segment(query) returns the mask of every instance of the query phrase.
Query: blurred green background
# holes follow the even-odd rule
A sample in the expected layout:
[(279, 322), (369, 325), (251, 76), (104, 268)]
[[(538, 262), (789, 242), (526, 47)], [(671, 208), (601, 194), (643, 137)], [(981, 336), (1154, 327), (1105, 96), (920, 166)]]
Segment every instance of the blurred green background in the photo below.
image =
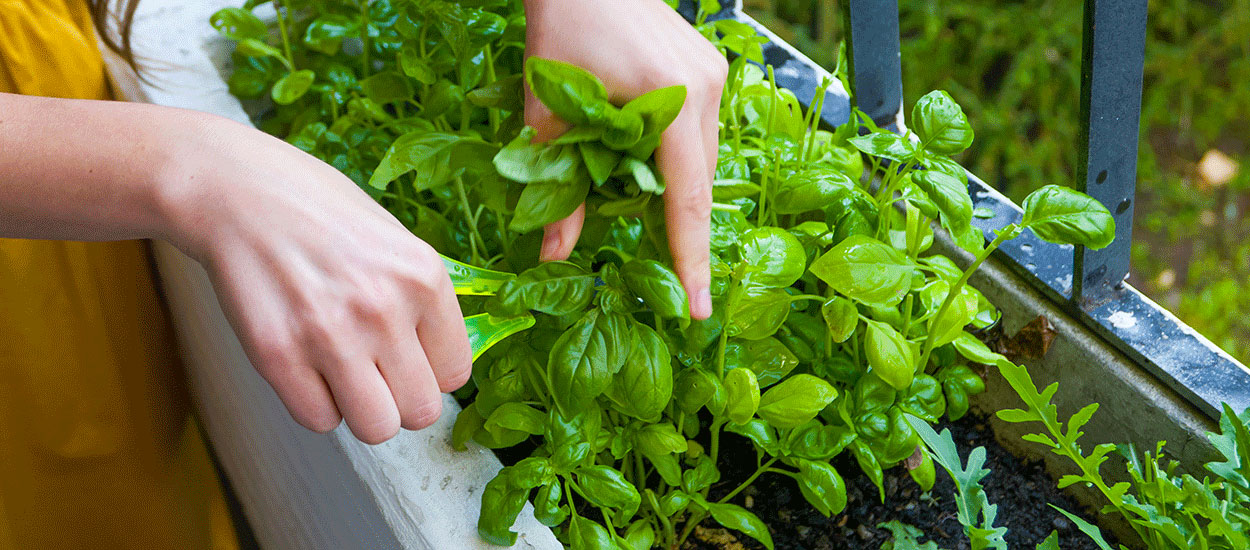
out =
[[(1244, 215), (1250, 203), (1250, 1), (1151, 0), (1149, 12), (1131, 283), (1244, 363), (1250, 361), (1250, 228)], [(1029, 192), (1045, 184), (1073, 185), (1077, 153), (1083, 1), (1076, 0), (961, 0), (949, 1), (900, 2), (900, 25), (905, 106), (932, 89), (945, 89), (963, 106), (974, 126), (977, 139), (961, 160), (970, 170), (1018, 202)], [(832, 71), (844, 30), (838, 0), (743, 0), (748, 13)]]

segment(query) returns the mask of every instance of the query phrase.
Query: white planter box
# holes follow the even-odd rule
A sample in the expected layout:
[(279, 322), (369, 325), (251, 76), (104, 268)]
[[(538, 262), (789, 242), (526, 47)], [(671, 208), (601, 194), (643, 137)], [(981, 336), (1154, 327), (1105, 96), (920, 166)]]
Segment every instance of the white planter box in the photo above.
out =
[[(476, 530), (481, 491), (502, 465), (491, 452), (477, 445), (460, 454), (450, 448), (450, 433), (459, 405), (445, 395), (443, 416), (436, 425), (418, 432), (404, 432), (388, 443), (372, 447), (358, 442), (344, 425), (326, 436), (307, 431), (292, 420), (275, 394), (251, 366), (221, 310), (204, 269), (169, 244), (156, 243), (156, 259), (175, 323), (197, 409), (217, 455), (235, 489), (257, 538), (266, 549), (421, 549), (436, 550), (493, 548), (480, 540)], [(249, 120), (237, 100), (228, 93), (220, 68), (228, 58), (229, 45), (208, 25), (208, 17), (219, 8), (242, 4), (234, 0), (143, 0), (132, 29), (138, 55), (153, 71), (154, 84), (140, 83), (121, 63), (110, 63), (123, 98), (204, 111), (245, 122)], [(551, 549), (562, 548), (549, 529), (536, 522), (528, 503), (518, 523), (518, 548)]]

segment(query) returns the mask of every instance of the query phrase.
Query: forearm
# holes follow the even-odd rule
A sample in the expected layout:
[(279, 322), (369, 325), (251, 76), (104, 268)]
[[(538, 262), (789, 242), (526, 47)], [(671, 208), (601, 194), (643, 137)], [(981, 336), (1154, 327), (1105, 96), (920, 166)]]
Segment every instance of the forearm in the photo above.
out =
[(0, 94), (0, 237), (70, 240), (118, 240), (142, 238), (172, 239), (173, 206), (182, 190), (169, 187), (184, 184), (170, 177), (180, 148), (201, 132), (206, 115), (148, 105), (101, 101), (56, 99)]

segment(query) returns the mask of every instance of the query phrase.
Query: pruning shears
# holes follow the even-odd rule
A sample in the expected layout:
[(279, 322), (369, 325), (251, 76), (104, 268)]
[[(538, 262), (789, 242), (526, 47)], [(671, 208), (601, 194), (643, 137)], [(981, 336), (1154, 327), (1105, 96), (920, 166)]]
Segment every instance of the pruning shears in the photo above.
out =
[[(464, 318), (472, 352), (472, 358), (475, 362), (486, 350), (511, 335), (531, 327), (535, 324), (535, 319), (528, 313), (515, 317), (497, 317), (485, 312)], [(453, 284), (455, 295), (486, 296), (494, 295), (501, 286), (516, 276), (512, 274), (481, 268), (460, 262), (440, 254), (441, 258)]]

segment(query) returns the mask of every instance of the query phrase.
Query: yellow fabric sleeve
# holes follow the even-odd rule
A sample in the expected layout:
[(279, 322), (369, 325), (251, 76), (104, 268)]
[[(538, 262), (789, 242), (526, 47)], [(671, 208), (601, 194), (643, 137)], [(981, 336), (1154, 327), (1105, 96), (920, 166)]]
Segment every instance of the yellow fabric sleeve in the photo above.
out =
[[(158, 296), (147, 248), (141, 241), (93, 243), (0, 239), (0, 549), (185, 549), (230, 550), (238, 548), (220, 486), (199, 431), (192, 418), (169, 321)], [(109, 87), (85, 0), (0, 0), (0, 92), (70, 98), (109, 99)]]

